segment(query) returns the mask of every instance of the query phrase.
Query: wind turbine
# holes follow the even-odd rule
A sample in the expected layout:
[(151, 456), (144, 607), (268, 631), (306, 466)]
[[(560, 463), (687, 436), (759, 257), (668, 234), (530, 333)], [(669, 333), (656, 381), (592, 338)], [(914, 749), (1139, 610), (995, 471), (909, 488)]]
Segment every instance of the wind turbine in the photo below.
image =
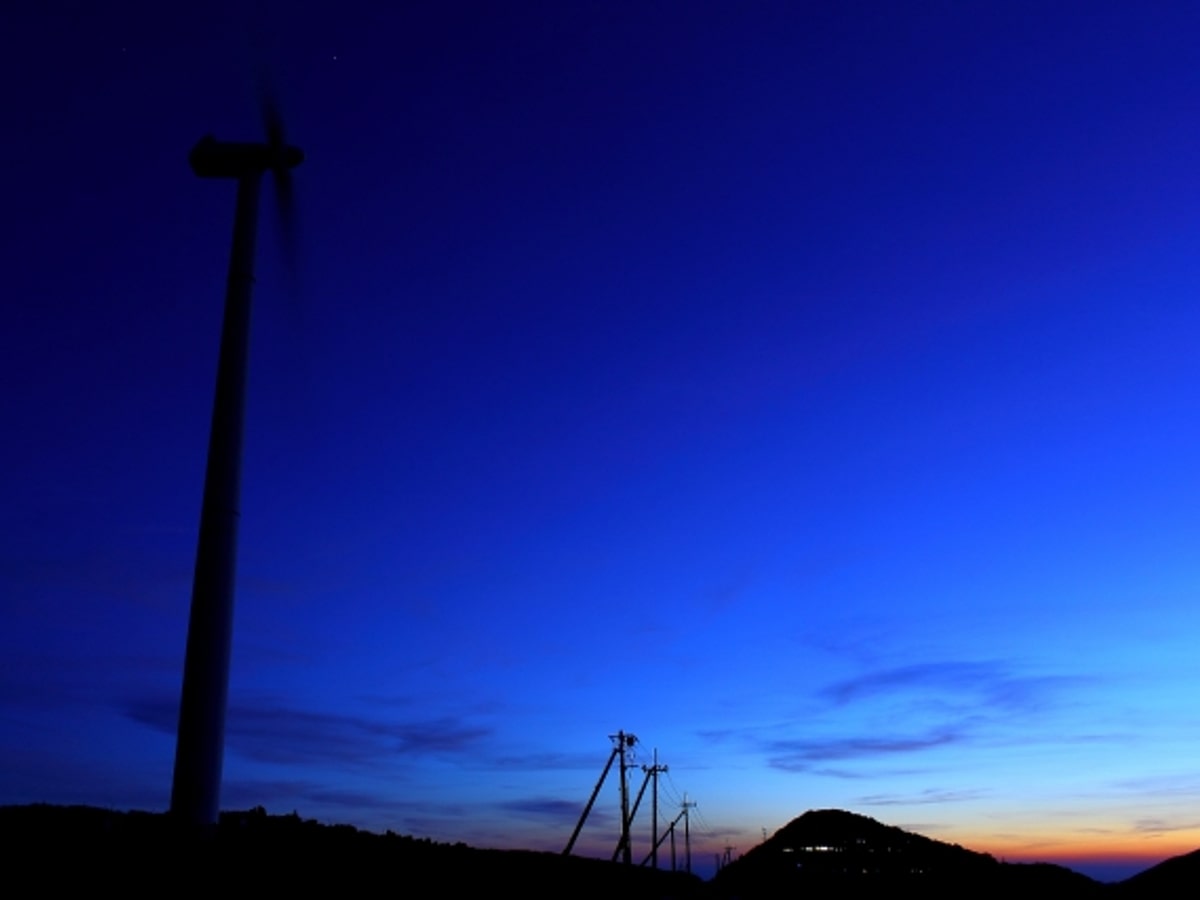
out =
[(235, 217), (193, 587), (181, 699), (170, 813), (184, 823), (200, 826), (216, 824), (218, 817), (231, 645), (244, 414), (245, 384), (260, 182), (266, 171), (274, 174), (285, 242), (289, 240), (293, 209), (291, 169), (303, 162), (303, 152), (285, 142), (281, 118), (273, 102), (264, 103), (266, 143), (232, 143), (205, 136), (194, 146), (189, 158), (194, 173), (203, 178), (231, 178), (238, 183)]

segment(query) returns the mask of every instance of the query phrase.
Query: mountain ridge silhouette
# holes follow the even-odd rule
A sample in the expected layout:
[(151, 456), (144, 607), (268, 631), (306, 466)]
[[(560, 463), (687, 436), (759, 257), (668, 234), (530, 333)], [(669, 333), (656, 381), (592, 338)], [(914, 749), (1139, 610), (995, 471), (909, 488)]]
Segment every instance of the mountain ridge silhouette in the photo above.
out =
[(848, 890), (939, 897), (1044, 893), (1057, 898), (1107, 898), (1131, 900), (1195, 895), (1200, 882), (1200, 850), (1169, 859), (1123, 881), (1108, 885), (1052, 863), (1008, 863), (958, 845), (939, 841), (844, 810), (809, 810), (724, 867), (708, 883), (690, 875), (547, 852), (480, 849), (387, 832), (381, 835), (346, 825), (325, 825), (298, 815), (269, 815), (264, 808), (222, 813), (219, 826), (200, 835), (181, 826), (164, 813), (124, 812), (94, 807), (35, 804), (0, 807), (0, 832), (5, 836), (10, 881), (25, 876), (46, 884), (48, 871), (56, 884), (114, 885), (136, 894), (166, 888), (163, 872), (174, 872), (173, 881), (199, 887), (228, 887), (231, 882), (261, 890), (312, 889), (375, 892), (380, 883), (469, 894), (483, 884), (485, 895), (518, 889), (536, 896), (615, 894), (627, 898), (733, 898), (771, 900), (776, 897), (845, 898)]
[(1200, 851), (1169, 859), (1124, 881), (1110, 884), (1100, 882), (1056, 863), (1013, 863), (997, 860), (993, 856), (878, 822), (867, 816), (835, 808), (807, 811), (718, 872), (712, 882), (722, 896), (769, 898), (796, 895), (799, 890), (811, 897), (834, 896), (850, 888), (918, 891), (924, 896), (957, 896), (983, 892), (990, 897), (1021, 892), (1043, 892), (1059, 898), (1117, 897), (1131, 900), (1172, 895), (1184, 888), (1200, 886)]

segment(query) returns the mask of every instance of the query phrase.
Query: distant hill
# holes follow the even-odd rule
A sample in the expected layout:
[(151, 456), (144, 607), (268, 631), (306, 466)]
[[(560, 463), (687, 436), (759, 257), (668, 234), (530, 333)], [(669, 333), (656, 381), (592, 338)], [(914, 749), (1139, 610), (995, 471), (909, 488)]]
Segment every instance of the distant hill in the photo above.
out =
[(1126, 898), (1188, 898), (1200, 896), (1200, 849), (1184, 855), (1171, 858), (1116, 885), (1114, 895), (1122, 900)]
[(779, 830), (774, 836), (722, 869), (712, 883), (721, 895), (749, 898), (850, 896), (847, 892), (877, 896), (882, 892), (921, 896), (1000, 896), (1026, 891), (1030, 897), (1083, 898), (1107, 896), (1107, 887), (1064, 867), (1047, 864), (1012, 864), (999, 862), (993, 857), (882, 824), (868, 817), (840, 810), (809, 811)]

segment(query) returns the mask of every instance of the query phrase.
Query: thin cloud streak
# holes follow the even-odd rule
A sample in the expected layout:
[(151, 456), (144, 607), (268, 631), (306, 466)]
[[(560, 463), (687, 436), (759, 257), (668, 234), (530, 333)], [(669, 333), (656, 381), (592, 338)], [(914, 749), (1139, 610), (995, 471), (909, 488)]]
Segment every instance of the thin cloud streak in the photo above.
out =
[(989, 792), (981, 790), (949, 790), (927, 789), (919, 793), (910, 795), (882, 794), (866, 795), (856, 798), (855, 803), (872, 806), (897, 806), (924, 805), (966, 802), (986, 797)]
[(568, 771), (585, 770), (595, 770), (603, 764), (603, 756), (593, 753), (533, 753), (521, 756), (508, 756), (498, 757), (489, 764), (499, 769), (514, 769), (535, 771), (556, 770)]
[[(281, 706), (241, 704), (230, 707), (227, 718), (227, 740), (232, 750), (250, 759), (262, 762), (302, 765), (327, 763), (360, 764), (396, 754), (419, 755), (460, 754), (476, 747), (493, 732), (491, 728), (448, 717), (422, 721), (395, 723), (370, 718), (291, 709)], [(172, 735), (177, 723), (177, 702), (151, 698), (127, 704), (125, 715), (132, 720)]]
[(913, 694), (923, 697), (940, 697), (948, 694), (969, 695), (972, 704), (1007, 711), (1028, 711), (1044, 708), (1053, 698), (1053, 694), (1064, 688), (1076, 687), (1088, 679), (1074, 677), (1021, 675), (1011, 663), (947, 661), (912, 665), (875, 671), (832, 684), (821, 691), (821, 696), (837, 707), (878, 697)]
[(810, 771), (813, 763), (838, 760), (863, 759), (913, 753), (963, 742), (964, 736), (953, 732), (947, 731), (912, 737), (866, 737), (840, 738), (822, 741), (790, 740), (773, 741), (767, 745), (768, 763), (771, 767), (787, 771)]
[(1145, 818), (1136, 820), (1133, 826), (1133, 831), (1142, 834), (1158, 834), (1177, 831), (1186, 831), (1200, 829), (1200, 820), (1186, 821), (1171, 821), (1160, 818)]
[(498, 805), (500, 809), (506, 812), (537, 818), (566, 819), (577, 819), (582, 811), (582, 804), (577, 801), (572, 801), (554, 798), (535, 798), (507, 801)]

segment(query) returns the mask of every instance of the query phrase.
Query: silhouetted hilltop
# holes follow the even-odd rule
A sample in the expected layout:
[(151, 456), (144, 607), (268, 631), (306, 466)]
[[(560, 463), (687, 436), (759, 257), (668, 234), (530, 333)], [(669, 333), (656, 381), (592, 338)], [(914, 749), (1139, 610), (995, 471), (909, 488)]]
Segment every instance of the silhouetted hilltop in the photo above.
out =
[(1115, 896), (1122, 898), (1185, 898), (1200, 896), (1200, 849), (1184, 855), (1168, 859), (1157, 865), (1115, 885)]
[(1095, 897), (1104, 892), (1104, 886), (1078, 873), (1059, 866), (1001, 863), (991, 856), (887, 826), (867, 817), (839, 810), (809, 811), (779, 830), (775, 835), (720, 871), (713, 882), (722, 895), (748, 898), (793, 897), (802, 891), (806, 897), (846, 897), (848, 889), (858, 894), (885, 890), (929, 896), (993, 896), (1025, 891), (1057, 898)]
[(478, 850), (461, 843), (451, 845), (394, 834), (376, 834), (345, 825), (325, 825), (293, 815), (269, 816), (262, 808), (240, 813), (222, 813), (218, 828), (204, 835), (178, 828), (166, 814), (127, 813), (82, 806), (65, 807), (40, 805), (0, 807), (0, 825), (9, 883), (47, 887), (78, 886), (119, 889), (123, 895), (165, 895), (207, 888), (275, 896), (282, 890), (302, 895), (320, 892), (335, 896), (417, 895), (422, 896), (606, 896), (635, 898), (700, 897), (707, 887), (695, 876), (621, 865), (598, 860), (529, 851)]

